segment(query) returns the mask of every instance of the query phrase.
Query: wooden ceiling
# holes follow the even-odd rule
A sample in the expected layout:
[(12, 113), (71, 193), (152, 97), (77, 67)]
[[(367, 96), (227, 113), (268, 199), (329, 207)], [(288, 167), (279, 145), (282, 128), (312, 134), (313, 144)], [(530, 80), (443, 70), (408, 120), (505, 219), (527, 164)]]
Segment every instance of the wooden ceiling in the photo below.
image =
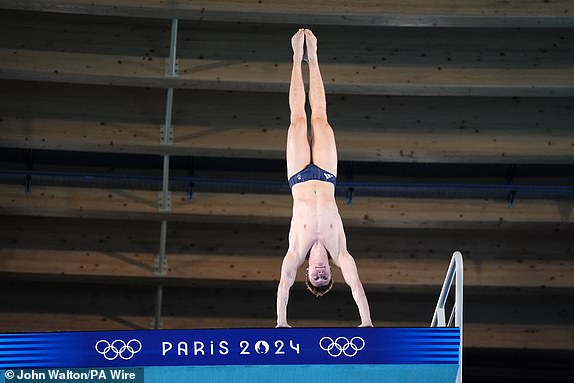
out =
[[(117, 329), (151, 328), (159, 285), (163, 286), (162, 328), (274, 327), (276, 286), (282, 256), (286, 250), (291, 201), (285, 178), (284, 150), (289, 116), (287, 97), (291, 55), (290, 37), (299, 26), (312, 27), (319, 39), (319, 56), (327, 93), (329, 119), (336, 132), (340, 161), (338, 203), (347, 232), (350, 251), (356, 258), (377, 326), (428, 326), (452, 251), (461, 250), (465, 261), (465, 356), (469, 361), (468, 379), (503, 381), (539, 379), (541, 371), (552, 368), (556, 382), (572, 373), (564, 363), (574, 351), (574, 8), (570, 1), (529, 2), (451, 1), (335, 1), (329, 2), (283, 1), (18, 1), (0, 0), (0, 323), (1, 331)], [(339, 274), (333, 292), (318, 301), (297, 282), (289, 309), (290, 323), (297, 326), (357, 326), (356, 307)], [(161, 143), (168, 88), (173, 88), (173, 143)], [(171, 208), (159, 207), (163, 159), (170, 158)], [(171, 18), (178, 18), (177, 75), (168, 76)], [(165, 269), (158, 273), (161, 222), (167, 223)], [(493, 361), (494, 356), (519, 359), (521, 372)]]

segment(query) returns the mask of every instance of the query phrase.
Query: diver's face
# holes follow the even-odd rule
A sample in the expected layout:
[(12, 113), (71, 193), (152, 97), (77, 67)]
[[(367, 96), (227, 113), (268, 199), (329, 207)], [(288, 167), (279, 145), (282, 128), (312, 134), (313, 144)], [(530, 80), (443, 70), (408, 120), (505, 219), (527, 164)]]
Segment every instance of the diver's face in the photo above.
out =
[(324, 262), (309, 262), (309, 266), (307, 270), (309, 282), (316, 287), (320, 287), (328, 285), (331, 279), (331, 272), (329, 264)]

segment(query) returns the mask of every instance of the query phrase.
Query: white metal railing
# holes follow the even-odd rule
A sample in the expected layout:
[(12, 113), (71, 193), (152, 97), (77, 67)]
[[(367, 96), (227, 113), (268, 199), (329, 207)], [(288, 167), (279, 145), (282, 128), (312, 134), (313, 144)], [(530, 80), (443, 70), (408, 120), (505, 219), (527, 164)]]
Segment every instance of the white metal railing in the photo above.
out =
[[(463, 332), (463, 261), (461, 251), (454, 251), (441, 291), (433, 316), (430, 327), (452, 327), (454, 319), (454, 327), (458, 327), (460, 330), (459, 367), (456, 382), (462, 383), (462, 350), (463, 340), (462, 336)], [(455, 302), (452, 310), (450, 314), (448, 322), (446, 320), (445, 305), (454, 279), (455, 283)]]

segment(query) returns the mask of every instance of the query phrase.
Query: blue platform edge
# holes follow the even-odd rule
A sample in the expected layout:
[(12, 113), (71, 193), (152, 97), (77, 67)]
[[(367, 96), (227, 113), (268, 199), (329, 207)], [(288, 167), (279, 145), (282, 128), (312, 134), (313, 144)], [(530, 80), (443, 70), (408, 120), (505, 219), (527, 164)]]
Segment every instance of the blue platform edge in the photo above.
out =
[(435, 383), (455, 382), (458, 369), (457, 365), (403, 365), (313, 365), (291, 366), (227, 366), (223, 368), (215, 366), (200, 367), (196, 366), (176, 367), (153, 367), (145, 368), (145, 383), (161, 383), (184, 382), (204, 383), (221, 382), (283, 382), (346, 383), (355, 382), (400, 383)]
[[(458, 365), (428, 365), (422, 364), (412, 365), (403, 364), (399, 365), (323, 365), (237, 366), (184, 366), (146, 367), (139, 369), (137, 378), (129, 380), (125, 379), (121, 382), (146, 383), (174, 383), (183, 382), (206, 383), (226, 383), (230, 382), (241, 383), (263, 382), (270, 383), (291, 383), (311, 381), (315, 383), (347, 383), (366, 382), (389, 383), (442, 383), (455, 382), (458, 370)], [(26, 382), (39, 383), (43, 379), (5, 379), (5, 370), (0, 370), (0, 383)], [(20, 369), (12, 371), (18, 376), (24, 371), (30, 372), (35, 370), (38, 375), (39, 370), (29, 369)], [(50, 383), (71, 381), (68, 379), (46, 379)], [(103, 379), (94, 379), (74, 380), (74, 382), (95, 382)], [(115, 381), (108, 372), (106, 381)]]
[[(95, 368), (144, 367), (145, 382), (179, 381), (184, 377), (197, 382), (218, 377), (215, 381), (291, 381), (302, 381), (307, 374), (318, 381), (343, 382), (377, 378), (379, 382), (454, 381), (458, 369), (460, 350), (460, 330), (456, 328), (299, 328), (295, 329), (235, 329), (187, 330), (110, 331), (0, 334), (0, 369), (67, 368)], [(330, 379), (318, 379), (323, 376)]]

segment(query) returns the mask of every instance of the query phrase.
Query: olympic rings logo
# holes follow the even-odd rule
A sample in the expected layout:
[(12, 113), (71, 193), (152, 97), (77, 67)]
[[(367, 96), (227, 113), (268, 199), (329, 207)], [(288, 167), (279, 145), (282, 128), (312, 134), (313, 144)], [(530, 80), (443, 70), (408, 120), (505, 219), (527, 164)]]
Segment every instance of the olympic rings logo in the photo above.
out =
[(106, 340), (102, 340), (98, 341), (95, 345), (95, 349), (99, 354), (103, 355), (106, 360), (113, 361), (119, 357), (124, 360), (130, 360), (136, 354), (141, 351), (142, 345), (140, 341), (136, 339), (133, 339), (127, 342), (118, 339), (110, 343)]
[(350, 340), (345, 337), (339, 337), (334, 340), (332, 338), (325, 336), (319, 342), (320, 347), (325, 351), (332, 357), (336, 358), (343, 354), (348, 357), (353, 357), (361, 350), (365, 347), (365, 342), (362, 338), (357, 336), (350, 339)]

